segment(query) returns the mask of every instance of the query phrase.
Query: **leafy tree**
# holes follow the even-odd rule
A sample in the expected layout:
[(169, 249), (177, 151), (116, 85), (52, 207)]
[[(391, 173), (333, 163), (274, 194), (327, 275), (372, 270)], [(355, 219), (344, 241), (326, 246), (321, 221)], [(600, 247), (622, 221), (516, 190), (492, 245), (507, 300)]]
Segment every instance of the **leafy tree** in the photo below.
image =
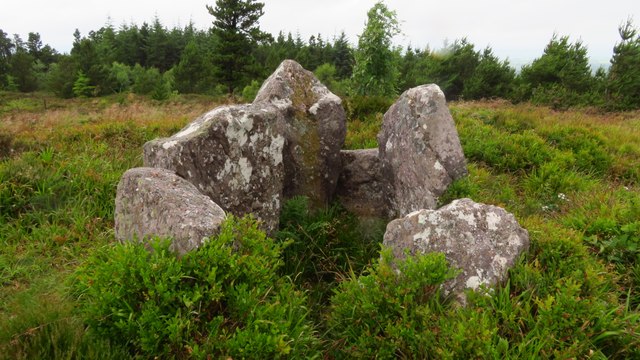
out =
[(476, 68), (473, 74), (464, 84), (462, 95), (465, 99), (500, 98), (505, 98), (510, 94), (515, 76), (515, 70), (509, 66), (509, 62), (505, 60), (502, 63), (493, 53), (491, 48), (487, 47), (484, 51)]
[(163, 77), (159, 70), (155, 68), (150, 68), (146, 69), (138, 64), (132, 69), (132, 76), (133, 80), (132, 91), (137, 94), (147, 95), (153, 93), (162, 87), (166, 81)]
[(13, 42), (15, 51), (11, 55), (9, 59), (8, 74), (11, 78), (7, 78), (7, 85), (11, 82), (15, 84), (15, 88), (20, 91), (25, 92), (31, 92), (37, 90), (37, 78), (34, 69), (35, 57), (29, 53), (23, 41), (18, 35), (14, 35), (14, 39)]
[(261, 31), (258, 22), (263, 13), (264, 3), (253, 0), (217, 0), (215, 7), (207, 6), (209, 13), (215, 17), (213, 24), (212, 32), (217, 38), (217, 42), (213, 60), (218, 70), (217, 78), (226, 85), (229, 93), (233, 93), (233, 90), (247, 83), (247, 72), (253, 64), (252, 51), (256, 48), (258, 43), (270, 40), (271, 36)]
[(358, 48), (355, 53), (355, 65), (353, 70), (352, 81), (353, 90), (357, 95), (386, 96), (395, 94), (397, 89), (398, 69), (397, 59), (399, 56), (398, 51), (392, 48), (391, 39), (401, 32), (395, 11), (390, 11), (383, 2), (378, 2), (367, 13), (368, 19), (363, 32), (359, 37)]
[(109, 82), (114, 85), (114, 88), (110, 89), (114, 92), (119, 93), (125, 91), (130, 88), (131, 82), (131, 68), (127, 65), (116, 62), (113, 62), (109, 74)]
[(335, 81), (337, 71), (336, 67), (332, 64), (328, 63), (325, 63), (316, 68), (314, 72), (317, 78), (324, 84), (331, 88), (331, 86)]
[(58, 62), (50, 65), (46, 77), (46, 88), (57, 96), (64, 98), (70, 98), (74, 96), (73, 91), (73, 87), (76, 77), (77, 71), (77, 64), (70, 55), (64, 55), (59, 58)]
[(620, 26), (618, 30), (621, 38), (621, 41), (615, 45), (609, 73), (608, 85), (609, 91), (609, 106), (618, 109), (635, 109), (640, 108), (640, 36), (637, 29), (634, 27), (631, 18), (625, 24)]
[(14, 45), (7, 33), (6, 33), (0, 29), (0, 88), (7, 86), (8, 80), (7, 76), (8, 74), (10, 64), (9, 64), (11, 56), (13, 51)]

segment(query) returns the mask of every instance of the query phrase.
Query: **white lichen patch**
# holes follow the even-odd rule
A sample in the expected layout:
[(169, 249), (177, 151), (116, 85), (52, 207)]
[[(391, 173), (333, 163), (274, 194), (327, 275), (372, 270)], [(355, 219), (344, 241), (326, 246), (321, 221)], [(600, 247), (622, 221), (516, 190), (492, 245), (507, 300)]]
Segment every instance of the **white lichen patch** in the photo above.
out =
[(247, 141), (248, 137), (248, 133), (253, 127), (253, 119), (245, 114), (243, 116), (230, 120), (228, 126), (227, 126), (225, 135), (229, 141), (235, 140), (239, 146), (243, 146)]
[(272, 105), (273, 105), (280, 110), (285, 110), (291, 107), (292, 106), (292, 102), (291, 99), (287, 98), (283, 98), (285, 99), (275, 99), (271, 101)]
[(216, 176), (217, 180), (221, 181), (224, 178), (229, 174), (230, 174), (234, 167), (232, 162), (228, 157), (225, 162), (224, 168), (219, 171)]
[(274, 166), (281, 164), (283, 160), (283, 156), (282, 152), (284, 147), (285, 137), (278, 135), (273, 137), (271, 142), (269, 146), (265, 146), (262, 151), (265, 157), (273, 159)]
[(494, 212), (490, 212), (488, 213), (487, 214), (487, 219), (486, 217), (487, 225), (488, 229), (492, 231), (496, 231), (501, 221), (501, 217)]
[(469, 288), (475, 290), (477, 289), (484, 283), (482, 279), (478, 276), (472, 276), (468, 278), (465, 284), (466, 288)]
[(453, 214), (458, 217), (458, 219), (466, 222), (469, 226), (474, 227), (477, 225), (475, 217), (473, 213), (466, 213), (463, 211), (452, 211), (452, 215)]
[(167, 141), (162, 144), (162, 148), (166, 150), (167, 150), (175, 146), (178, 142), (174, 140), (170, 140), (172, 141)]
[[(497, 268), (498, 272), (503, 272), (506, 267), (508, 262), (506, 258), (499, 255), (495, 255), (492, 262), (493, 262), (494, 265), (497, 265)], [(496, 268), (496, 266), (493, 267)]]
[(434, 165), (434, 169), (438, 171), (444, 171), (445, 169), (442, 165), (438, 160), (436, 160)]
[(250, 162), (249, 162), (247, 158), (243, 157), (241, 158), (240, 158), (238, 163), (240, 172), (244, 180), (245, 184), (248, 184), (250, 180), (253, 169)]
[(417, 233), (413, 236), (413, 239), (414, 243), (420, 242), (425, 243), (422, 245), (427, 245), (429, 244), (429, 240), (431, 233), (431, 229), (432, 228), (428, 227), (421, 232)]
[(469, 277), (465, 283), (466, 287), (471, 289), (476, 290), (482, 285), (489, 285), (490, 281), (484, 277), (484, 271), (481, 269), (476, 269), (476, 275), (474, 276)]

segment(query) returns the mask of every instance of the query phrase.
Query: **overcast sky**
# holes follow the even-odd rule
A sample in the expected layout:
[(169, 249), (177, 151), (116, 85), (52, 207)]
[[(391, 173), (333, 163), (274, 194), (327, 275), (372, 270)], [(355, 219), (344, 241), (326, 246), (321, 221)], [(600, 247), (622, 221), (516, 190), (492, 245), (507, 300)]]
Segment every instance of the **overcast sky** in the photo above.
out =
[[(606, 63), (610, 59), (613, 46), (620, 39), (616, 28), (629, 17), (634, 18), (636, 27), (640, 27), (640, 0), (444, 0), (436, 1), (386, 0), (387, 7), (396, 11), (404, 34), (396, 38), (396, 43), (413, 47), (439, 49), (443, 44), (465, 36), (479, 49), (490, 45), (498, 56), (510, 59), (513, 64), (521, 64), (540, 56), (553, 34), (569, 35), (573, 41), (581, 39), (588, 48), (592, 63)], [(73, 33), (76, 28), (84, 35), (103, 26), (109, 18), (114, 26), (133, 23), (152, 22), (156, 15), (166, 27), (183, 26), (191, 20), (199, 30), (209, 28), (213, 19), (205, 8), (206, 3), (213, 5), (216, 1), (185, 0), (4, 0), (0, 10), (0, 29), (11, 35), (16, 33), (26, 40), (28, 32), (39, 32), (43, 41), (61, 52), (70, 52), (73, 40)], [(262, 29), (275, 35), (281, 30), (295, 34), (299, 32), (305, 41), (312, 34), (321, 33), (324, 38), (331, 38), (344, 30), (354, 45), (364, 26), (367, 11), (377, 0), (265, 0), (264, 15), (260, 22)]]

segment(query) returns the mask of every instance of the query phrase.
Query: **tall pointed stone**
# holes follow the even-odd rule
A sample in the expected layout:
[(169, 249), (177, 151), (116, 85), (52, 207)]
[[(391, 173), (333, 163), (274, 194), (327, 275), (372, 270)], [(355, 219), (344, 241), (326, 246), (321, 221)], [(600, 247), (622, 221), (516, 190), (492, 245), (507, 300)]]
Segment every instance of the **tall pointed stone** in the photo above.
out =
[(400, 217), (421, 209), (432, 209), (436, 207), (438, 197), (442, 195), (452, 181), (467, 174), (466, 163), (455, 125), (446, 104), (445, 96), (436, 84), (415, 87), (404, 92), (385, 114), (381, 130), (378, 135), (379, 153), (385, 187), (386, 199), (393, 215)]
[(285, 60), (278, 68), (263, 84), (252, 105), (260, 107), (274, 106), (283, 111), (284, 116), (278, 126), (286, 140), (283, 155), (285, 177), (284, 182), (284, 197), (289, 198), (296, 195), (306, 195), (316, 205), (325, 205), (333, 198), (341, 168), (340, 152), (346, 136), (346, 118), (341, 99), (329, 91), (314, 75), (292, 60)]

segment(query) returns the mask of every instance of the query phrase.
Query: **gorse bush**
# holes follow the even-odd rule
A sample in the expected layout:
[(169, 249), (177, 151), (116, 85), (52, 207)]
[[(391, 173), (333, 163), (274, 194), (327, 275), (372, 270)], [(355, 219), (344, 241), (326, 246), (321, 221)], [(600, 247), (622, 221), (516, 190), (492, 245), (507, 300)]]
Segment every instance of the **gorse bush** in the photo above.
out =
[(81, 311), (93, 330), (111, 341), (128, 346), (133, 353), (147, 357), (206, 358), (212, 355), (239, 358), (315, 357), (318, 342), (312, 326), (307, 320), (306, 295), (296, 290), (288, 279), (278, 276), (278, 270), (282, 265), (280, 254), (283, 248), (257, 229), (257, 223), (249, 218), (240, 219), (230, 218), (221, 226), (220, 234), (212, 238), (198, 250), (179, 257), (169, 251), (167, 242), (156, 242), (151, 253), (138, 243), (105, 247), (90, 258), (74, 275), (73, 288), (79, 302)]

